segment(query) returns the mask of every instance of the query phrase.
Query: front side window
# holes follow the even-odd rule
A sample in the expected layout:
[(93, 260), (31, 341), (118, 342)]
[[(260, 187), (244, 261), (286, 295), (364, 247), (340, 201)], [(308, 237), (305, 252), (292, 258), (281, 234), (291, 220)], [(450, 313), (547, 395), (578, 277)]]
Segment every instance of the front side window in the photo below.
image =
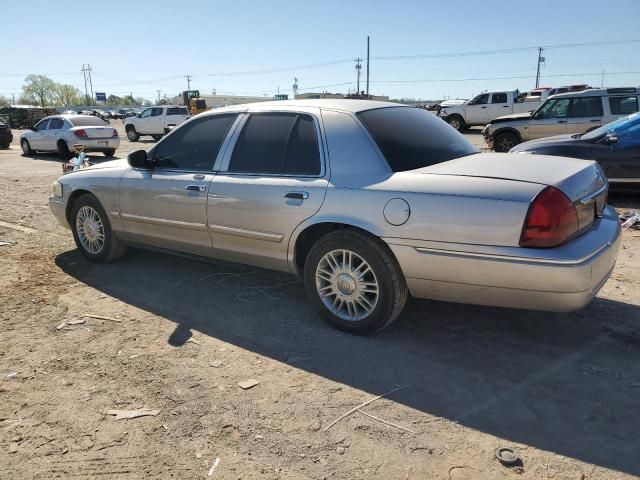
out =
[(489, 99), (489, 94), (482, 94), (477, 96), (469, 102), (469, 105), (487, 104)]
[(508, 103), (507, 102), (507, 93), (495, 93), (492, 95), (492, 99), (491, 103), (496, 104)]
[(615, 115), (625, 115), (637, 112), (639, 111), (638, 104), (638, 96), (625, 96), (609, 97), (609, 104), (611, 113)]
[(140, 114), (140, 118), (146, 118), (151, 116), (152, 114), (153, 109), (150, 108), (145, 110)]
[(571, 105), (571, 117), (595, 117), (593, 116), (601, 117), (603, 114), (602, 97), (585, 97), (583, 98), (573, 98)]
[(316, 131), (313, 119), (308, 115), (289, 113), (270, 113), (266, 114), (252, 114), (248, 120), (236, 143), (229, 167), (229, 172), (254, 174), (319, 175), (321, 170), (319, 150)]
[(47, 126), (49, 123), (49, 119), (46, 119), (41, 121), (35, 125), (34, 130), (38, 131), (42, 131), (47, 130)]
[(63, 120), (59, 118), (54, 118), (50, 120), (49, 128), (47, 129), (52, 130), (57, 130), (62, 128), (64, 124)]
[(198, 171), (202, 170), (207, 171), (212, 170), (221, 145), (238, 114), (225, 114), (200, 118), (185, 124), (170, 134), (158, 144), (152, 155), (158, 168)]
[(163, 108), (161, 107), (155, 107), (151, 109), (151, 116), (161, 116), (163, 112)]
[(541, 106), (539, 110), (536, 113), (536, 118), (563, 118), (568, 116), (569, 107), (570, 103), (570, 99), (551, 99)]
[(429, 166), (468, 155), (479, 153), (479, 150), (462, 135), (436, 116), (422, 109), (407, 107), (390, 107), (364, 111), (357, 114), (381, 150), (391, 169), (395, 172), (410, 170)]

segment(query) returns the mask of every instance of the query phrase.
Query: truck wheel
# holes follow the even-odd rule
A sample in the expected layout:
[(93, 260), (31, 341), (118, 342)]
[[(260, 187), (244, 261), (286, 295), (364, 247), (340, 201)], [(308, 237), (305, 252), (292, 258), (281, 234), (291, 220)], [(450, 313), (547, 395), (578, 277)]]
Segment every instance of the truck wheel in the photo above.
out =
[(509, 132), (499, 133), (495, 138), (494, 143), (494, 151), (498, 152), (502, 152), (506, 153), (512, 148), (519, 143), (517, 136), (513, 133)]
[(401, 312), (407, 299), (408, 289), (402, 272), (395, 258), (378, 240), (358, 231), (346, 229), (330, 233), (319, 239), (312, 247), (305, 261), (304, 274), (305, 289), (312, 305), (326, 321), (336, 328), (354, 334), (370, 334), (381, 330), (394, 321)]
[(449, 125), (458, 131), (462, 131), (466, 129), (467, 127), (462, 117), (458, 115), (452, 115), (448, 117), (447, 116), (446, 120)]
[(64, 160), (68, 160), (72, 158), (73, 154), (69, 151), (67, 143), (63, 140), (59, 140), (57, 144), (58, 152), (60, 157)]
[(8, 149), (10, 145), (11, 144), (7, 142), (5, 143), (0, 143), (0, 149)]
[(126, 131), (127, 137), (130, 142), (136, 142), (140, 139), (140, 135), (137, 131), (136, 133), (135, 127), (134, 127), (130, 125), (126, 127)]
[(34, 151), (32, 150), (28, 141), (28, 140), (23, 138), (21, 141), (21, 146), (23, 153), (24, 157), (25, 156), (33, 155)]

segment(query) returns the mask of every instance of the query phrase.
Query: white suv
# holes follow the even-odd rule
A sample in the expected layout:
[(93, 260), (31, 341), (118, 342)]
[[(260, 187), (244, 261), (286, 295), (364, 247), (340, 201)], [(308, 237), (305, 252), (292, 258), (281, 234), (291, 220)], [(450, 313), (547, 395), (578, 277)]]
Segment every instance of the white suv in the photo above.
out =
[(188, 119), (190, 117), (188, 109), (183, 106), (155, 106), (146, 109), (136, 116), (126, 118), (124, 122), (125, 130), (129, 141), (134, 142), (138, 141), (141, 135), (150, 135), (157, 141), (165, 134)]
[(639, 111), (640, 88), (632, 87), (595, 89), (560, 94), (552, 96), (533, 113), (502, 116), (491, 121), (482, 131), (487, 145), (498, 152), (507, 152), (516, 145), (522, 142), (556, 135), (584, 133), (622, 117)]

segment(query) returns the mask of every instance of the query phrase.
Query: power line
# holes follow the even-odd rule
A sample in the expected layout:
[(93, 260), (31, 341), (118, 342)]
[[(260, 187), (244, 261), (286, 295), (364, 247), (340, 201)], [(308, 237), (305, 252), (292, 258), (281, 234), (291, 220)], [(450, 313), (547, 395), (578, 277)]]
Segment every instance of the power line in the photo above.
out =
[[(526, 79), (531, 78), (530, 75), (524, 75), (522, 76), (483, 77), (461, 78), (426, 79), (408, 80), (382, 80), (372, 81), (372, 83), (420, 83), (443, 82), (453, 82), (476, 81), (499, 80), (522, 79)], [(601, 72), (591, 72), (587, 73), (574, 73), (545, 75), (546, 78), (565, 77), (592, 76), (601, 76)], [(607, 72), (608, 75), (640, 74), (640, 71), (625, 71), (623, 72)]]

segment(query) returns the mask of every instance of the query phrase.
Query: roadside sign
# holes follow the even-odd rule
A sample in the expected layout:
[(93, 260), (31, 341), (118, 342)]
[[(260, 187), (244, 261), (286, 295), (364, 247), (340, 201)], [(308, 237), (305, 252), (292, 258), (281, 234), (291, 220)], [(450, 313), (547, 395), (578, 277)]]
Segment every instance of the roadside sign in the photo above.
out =
[(107, 93), (101, 92), (95, 92), (96, 100), (97, 101), (101, 102), (105, 102), (107, 101), (106, 94)]

